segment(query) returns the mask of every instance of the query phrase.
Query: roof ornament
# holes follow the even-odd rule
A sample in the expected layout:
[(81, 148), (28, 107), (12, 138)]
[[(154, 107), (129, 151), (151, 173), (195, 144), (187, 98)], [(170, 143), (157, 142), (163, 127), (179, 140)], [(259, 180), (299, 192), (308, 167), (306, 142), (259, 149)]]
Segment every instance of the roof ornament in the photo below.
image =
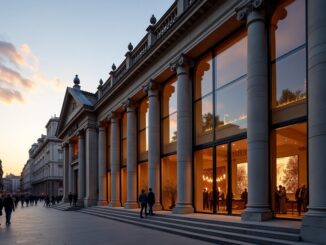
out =
[(150, 23), (153, 25), (155, 25), (157, 20), (156, 21), (156, 17), (153, 15), (155, 14), (153, 14), (150, 19)]
[(111, 69), (112, 67), (112, 71), (115, 71), (116, 70), (116, 66), (113, 62)]
[(73, 81), (75, 85), (79, 85), (80, 83), (80, 78), (79, 80), (78, 75), (75, 75), (75, 77)]
[(133, 49), (133, 44), (132, 46), (131, 41), (128, 46), (128, 50), (131, 52)]

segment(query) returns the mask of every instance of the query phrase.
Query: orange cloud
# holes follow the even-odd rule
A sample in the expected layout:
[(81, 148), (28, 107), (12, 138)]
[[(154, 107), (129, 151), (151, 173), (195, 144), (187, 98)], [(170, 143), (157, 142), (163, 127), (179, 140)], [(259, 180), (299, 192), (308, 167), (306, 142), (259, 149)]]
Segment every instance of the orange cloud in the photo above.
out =
[(4, 102), (5, 103), (10, 103), (15, 100), (21, 102), (23, 102), (23, 98), (20, 92), (14, 89), (9, 89), (0, 87), (0, 101)]

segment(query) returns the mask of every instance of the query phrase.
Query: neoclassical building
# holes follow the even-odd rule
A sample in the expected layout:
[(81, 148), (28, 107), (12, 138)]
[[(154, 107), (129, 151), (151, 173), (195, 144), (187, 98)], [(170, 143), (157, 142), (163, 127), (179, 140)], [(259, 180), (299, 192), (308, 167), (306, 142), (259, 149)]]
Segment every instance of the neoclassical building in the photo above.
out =
[(62, 141), (55, 136), (59, 119), (58, 117), (52, 117), (46, 125), (46, 135), (42, 135), (31, 147), (29, 151), (29, 158), (24, 167), (21, 175), (22, 179), (22, 192), (26, 192), (35, 195), (41, 195), (58, 196), (63, 195), (63, 158)]
[[(152, 15), (145, 37), (134, 47), (129, 43), (125, 59), (117, 68), (113, 63), (109, 78), (103, 83), (102, 79), (95, 94), (81, 90), (79, 77), (75, 76), (73, 88), (67, 88), (62, 108), (57, 133), (58, 137), (64, 141), (64, 194), (66, 199), (69, 192), (77, 193), (80, 206), (107, 205), (113, 207), (138, 208), (137, 198), (140, 191), (151, 187), (156, 195), (155, 209), (171, 210), (175, 213), (200, 212), (227, 215), (241, 215), (243, 220), (263, 221), (274, 218), (302, 219), (302, 236), (304, 240), (323, 243), (326, 239), (326, 164), (326, 95), (326, 1), (320, 0), (241, 0), (219, 1), (211, 0), (193, 1), (177, 0), (158, 21)], [(301, 199), (301, 205), (297, 205), (298, 195)]]

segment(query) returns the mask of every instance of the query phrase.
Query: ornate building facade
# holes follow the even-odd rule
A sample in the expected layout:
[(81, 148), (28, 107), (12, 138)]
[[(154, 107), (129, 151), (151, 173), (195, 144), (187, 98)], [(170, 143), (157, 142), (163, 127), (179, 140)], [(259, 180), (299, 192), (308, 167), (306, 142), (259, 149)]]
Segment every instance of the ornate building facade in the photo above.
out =
[[(171, 210), (175, 213), (200, 212), (229, 215), (241, 215), (243, 220), (261, 221), (276, 218), (302, 219), (302, 238), (307, 241), (322, 242), (326, 240), (326, 197), (324, 187), (326, 183), (325, 155), (323, 150), (326, 146), (325, 80), (326, 74), (326, 2), (321, 0), (308, 1), (302, 0), (271, 1), (267, 0), (193, 1), (176, 0), (159, 21), (152, 15), (145, 37), (134, 47), (129, 43), (125, 59), (117, 68), (113, 63), (109, 78), (103, 83), (101, 79), (96, 94), (81, 90), (78, 75), (74, 81), (74, 86), (66, 91), (57, 131), (58, 137), (63, 140), (64, 170), (64, 195), (66, 200), (69, 192), (77, 193), (80, 204), (85, 206), (104, 205), (114, 207), (137, 208), (137, 194), (143, 189), (152, 188), (156, 195), (155, 209)], [(297, 204), (298, 195), (302, 201), (300, 209)]]
[(48, 122), (46, 126), (47, 133), (39, 138), (37, 142), (33, 144), (29, 151), (29, 158), (22, 172), (22, 192), (28, 192), (34, 195), (42, 195), (56, 196), (63, 195), (63, 160), (62, 141), (55, 136), (59, 119), (58, 117), (53, 117)]

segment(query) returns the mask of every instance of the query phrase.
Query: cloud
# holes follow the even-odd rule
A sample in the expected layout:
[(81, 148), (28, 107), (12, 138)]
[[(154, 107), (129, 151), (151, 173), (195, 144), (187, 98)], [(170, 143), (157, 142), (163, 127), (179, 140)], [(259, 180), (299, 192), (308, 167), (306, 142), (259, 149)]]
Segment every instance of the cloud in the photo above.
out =
[(0, 40), (0, 90), (1, 88), (0, 97), (0, 101), (10, 103), (14, 101), (24, 102), (24, 92), (42, 87), (50, 88), (56, 90), (63, 91), (67, 85), (58, 78), (50, 78), (41, 72), (39, 66), (39, 61), (36, 55), (34, 55), (31, 49), (26, 43), (17, 48), (12, 43), (3, 41)]
[(0, 87), (0, 101), (4, 102), (5, 103), (10, 103), (15, 100), (21, 102), (23, 102), (23, 98), (20, 92), (14, 89), (9, 89)]

